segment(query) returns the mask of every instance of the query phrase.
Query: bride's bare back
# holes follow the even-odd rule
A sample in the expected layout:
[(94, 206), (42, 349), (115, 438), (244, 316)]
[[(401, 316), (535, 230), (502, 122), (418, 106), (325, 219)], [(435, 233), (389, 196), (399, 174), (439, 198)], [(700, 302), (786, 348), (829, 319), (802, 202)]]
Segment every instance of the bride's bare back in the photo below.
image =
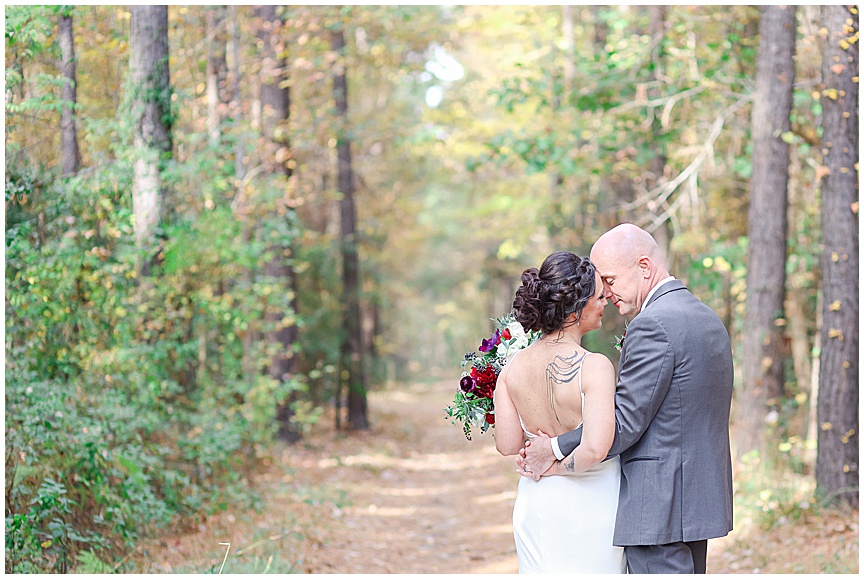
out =
[(593, 364), (591, 353), (570, 341), (555, 342), (552, 338), (546, 337), (522, 351), (512, 359), (506, 370), (506, 379), (510, 396), (527, 430), (535, 434), (539, 429), (551, 436), (562, 434), (578, 427), (583, 421), (583, 406), (580, 382), (589, 379), (585, 374)]

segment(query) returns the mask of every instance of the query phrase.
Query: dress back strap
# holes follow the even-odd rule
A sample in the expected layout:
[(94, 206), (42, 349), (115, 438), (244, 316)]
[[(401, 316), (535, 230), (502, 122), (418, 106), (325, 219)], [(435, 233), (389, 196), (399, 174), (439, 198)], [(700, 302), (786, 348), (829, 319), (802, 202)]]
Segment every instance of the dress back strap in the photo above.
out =
[(582, 370), (582, 366), (584, 366), (584, 362), (591, 353), (587, 351), (582, 360), (578, 377), (577, 382), (579, 388), (581, 399), (581, 410), (584, 423), (584, 410), (585, 396), (584, 391), (582, 387), (582, 377), (583, 373)]

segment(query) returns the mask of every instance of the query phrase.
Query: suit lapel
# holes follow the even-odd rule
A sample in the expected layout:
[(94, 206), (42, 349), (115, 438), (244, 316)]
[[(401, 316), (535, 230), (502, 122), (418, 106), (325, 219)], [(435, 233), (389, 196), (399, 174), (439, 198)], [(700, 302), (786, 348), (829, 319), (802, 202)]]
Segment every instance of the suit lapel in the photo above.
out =
[(687, 288), (680, 280), (676, 279), (664, 284), (658, 289), (648, 302), (646, 306), (646, 310), (653, 303), (662, 296), (674, 291), (685, 289)]

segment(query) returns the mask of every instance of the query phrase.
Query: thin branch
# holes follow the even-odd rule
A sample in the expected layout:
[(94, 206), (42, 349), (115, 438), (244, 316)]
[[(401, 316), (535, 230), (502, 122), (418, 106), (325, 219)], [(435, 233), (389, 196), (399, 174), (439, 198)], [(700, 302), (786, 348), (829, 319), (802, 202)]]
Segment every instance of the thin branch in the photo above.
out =
[(666, 202), (671, 195), (675, 192), (680, 184), (684, 182), (699, 169), (705, 160), (713, 155), (713, 145), (721, 133), (726, 120), (752, 99), (753, 94), (743, 96), (737, 101), (722, 112), (711, 125), (705, 142), (699, 155), (691, 162), (689, 166), (674, 179), (655, 188), (631, 203), (627, 203), (622, 206), (625, 210), (633, 210), (643, 205), (652, 205), (659, 206)]
[(254, 177), (266, 169), (265, 165), (260, 165), (248, 171), (241, 181), (240, 185), (235, 188), (235, 194), (231, 201), (230, 205), (233, 212), (236, 212), (245, 198), (243, 192), (253, 177)]
[(678, 209), (684, 204), (685, 196), (678, 196), (671, 206), (664, 202), (665, 211), (657, 216), (647, 218), (648, 225), (643, 227), (650, 233), (654, 233), (667, 219), (672, 223), (674, 231), (672, 236), (680, 236), (681, 232), (681, 228), (680, 223), (677, 217)]
[(678, 93), (669, 97), (664, 107), (661, 117), (661, 125), (664, 129), (668, 128), (671, 114), (673, 108), (676, 103), (685, 98), (699, 93), (706, 89), (706, 85), (700, 85), (695, 87)]
[(700, 85), (674, 94), (651, 100), (641, 101), (633, 100), (613, 108), (609, 109), (608, 113), (614, 113), (623, 112), (632, 109), (642, 107), (654, 108), (667, 107), (673, 106), (678, 101), (684, 98), (703, 91), (708, 87)]

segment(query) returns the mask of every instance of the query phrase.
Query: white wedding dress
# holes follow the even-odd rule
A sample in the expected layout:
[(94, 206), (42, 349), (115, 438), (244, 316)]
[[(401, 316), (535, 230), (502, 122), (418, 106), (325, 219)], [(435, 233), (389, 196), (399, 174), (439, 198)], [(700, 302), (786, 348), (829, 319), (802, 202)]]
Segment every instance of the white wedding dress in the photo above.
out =
[[(513, 515), (513, 526), (520, 573), (626, 573), (626, 561), (623, 547), (613, 546), (613, 534), (619, 496), (620, 474), (620, 459), (616, 456), (578, 475), (542, 477), (539, 482), (525, 477), (520, 477)], [(581, 392), (581, 370), (577, 381)], [(535, 435), (525, 431), (529, 439)]]

